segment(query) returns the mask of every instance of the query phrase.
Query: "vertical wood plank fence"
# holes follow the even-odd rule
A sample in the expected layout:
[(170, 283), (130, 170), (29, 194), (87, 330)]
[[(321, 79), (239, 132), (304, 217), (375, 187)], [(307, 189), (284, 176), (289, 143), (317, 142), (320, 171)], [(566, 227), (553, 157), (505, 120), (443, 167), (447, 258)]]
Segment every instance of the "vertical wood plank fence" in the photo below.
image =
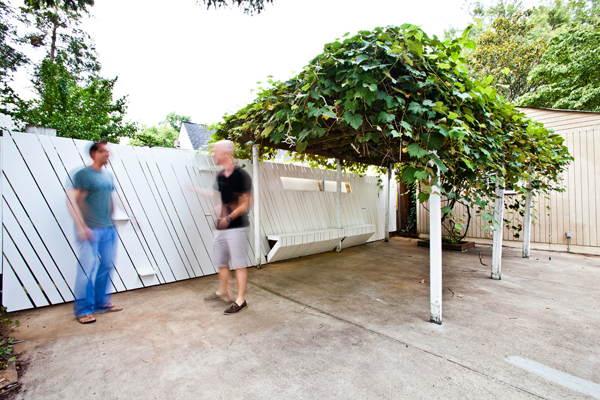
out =
[[(521, 109), (531, 118), (544, 124), (546, 128), (554, 129), (556, 133), (562, 136), (574, 160), (563, 175), (564, 192), (552, 192), (549, 196), (540, 195), (533, 199), (531, 242), (536, 243), (567, 245), (566, 231), (570, 231), (572, 236), (570, 244), (576, 246), (600, 247), (600, 212), (598, 208), (600, 204), (600, 113), (591, 113), (525, 108)], [(486, 222), (472, 210), (473, 219), (466, 238), (485, 239), (492, 239), (492, 230), (483, 231), (482, 227), (486, 226)], [(429, 215), (427, 203), (418, 206), (418, 234), (429, 234)], [(522, 224), (523, 218), (511, 210), (505, 209), (505, 217), (515, 226)], [(504, 228), (503, 239), (510, 241), (522, 241), (522, 231), (518, 238), (515, 230)], [(466, 216), (466, 208), (461, 205), (455, 205), (456, 215)], [(504, 197), (509, 206), (515, 199), (509, 194)]]

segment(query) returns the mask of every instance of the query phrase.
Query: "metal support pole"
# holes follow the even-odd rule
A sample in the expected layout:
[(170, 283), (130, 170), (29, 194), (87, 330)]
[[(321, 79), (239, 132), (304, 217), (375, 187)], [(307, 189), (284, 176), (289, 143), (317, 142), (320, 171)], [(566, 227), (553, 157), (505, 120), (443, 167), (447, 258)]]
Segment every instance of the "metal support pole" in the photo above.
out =
[(388, 165), (386, 173), (387, 179), (385, 193), (386, 198), (385, 201), (385, 223), (384, 225), (385, 229), (384, 236), (385, 242), (389, 242), (389, 229), (390, 207), (390, 197), (391, 175), (391, 169)]
[[(336, 229), (342, 229), (341, 220), (341, 191), (342, 161), (339, 157), (337, 160), (336, 179)], [(336, 248), (336, 252), (341, 252), (341, 240)]]
[(491, 278), (500, 280), (501, 276), (502, 243), (503, 237), (503, 220), (504, 198), (504, 189), (497, 185), (495, 191), (496, 197), (494, 204), (494, 221), (500, 225), (494, 228), (493, 237), (492, 267)]
[(430, 214), (430, 321), (442, 325), (442, 221), (440, 188), (432, 185), (432, 193), (429, 198)]
[(253, 181), (253, 193), (254, 209), (253, 207), (254, 215), (254, 244), (255, 266), (260, 269), (262, 262), (261, 252), (260, 221), (260, 176), (259, 153), (259, 149), (257, 145), (252, 146)]
[(523, 251), (522, 258), (530, 258), (530, 249), (531, 227), (531, 207), (532, 199), (531, 184), (528, 183), (527, 187), (528, 193), (526, 198), (525, 211), (524, 223), (523, 240)]

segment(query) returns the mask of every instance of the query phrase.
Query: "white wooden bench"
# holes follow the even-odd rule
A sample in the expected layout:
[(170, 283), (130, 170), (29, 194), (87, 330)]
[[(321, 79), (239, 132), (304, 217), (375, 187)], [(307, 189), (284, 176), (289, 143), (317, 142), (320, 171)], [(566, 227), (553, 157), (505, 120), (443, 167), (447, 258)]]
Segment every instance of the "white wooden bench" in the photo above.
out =
[(359, 225), (339, 229), (333, 228), (309, 231), (275, 234), (266, 235), (268, 240), (276, 242), (267, 255), (267, 262), (273, 262), (303, 256), (332, 251), (342, 240), (342, 248), (345, 248), (365, 243), (371, 237), (375, 231), (375, 225)]

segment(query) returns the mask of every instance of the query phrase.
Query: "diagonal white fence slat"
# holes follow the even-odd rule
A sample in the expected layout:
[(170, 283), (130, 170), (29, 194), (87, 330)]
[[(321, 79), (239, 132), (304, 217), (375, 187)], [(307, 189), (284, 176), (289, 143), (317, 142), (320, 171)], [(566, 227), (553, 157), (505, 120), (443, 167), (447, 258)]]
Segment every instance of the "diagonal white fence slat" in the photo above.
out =
[[(20, 204), (34, 227), (45, 247), (65, 278), (66, 282), (72, 291), (74, 286), (76, 269), (78, 262), (74, 251), (54, 215), (38, 185), (28, 167), (11, 136), (3, 136), (2, 154), (3, 176), (5, 180), (2, 185), (3, 201), (7, 201), (5, 193), (10, 192), (10, 188), (14, 193), (14, 203), (8, 203), (13, 208)], [(26, 265), (23, 263), (12, 266), (18, 276), (18, 271), (26, 269)], [(62, 191), (62, 204), (65, 204), (65, 198), (64, 191)], [(69, 224), (71, 219), (60, 221), (65, 224)], [(37, 160), (28, 160), (33, 164)], [(71, 268), (64, 268), (67, 264)]]
[[(213, 188), (218, 169), (211, 157), (184, 150), (110, 145), (110, 163), (105, 167), (115, 178), (115, 223), (118, 232), (117, 253), (111, 291), (117, 292), (182, 280), (216, 273), (219, 266), (213, 264), (212, 247), (220, 203), (219, 195), (206, 197), (191, 191), (188, 187)], [(88, 149), (92, 142), (31, 134), (5, 132), (1, 139), (2, 187), (2, 236), (2, 302), (9, 312), (72, 301), (76, 271), (80, 267), (77, 257), (77, 241), (66, 195), (76, 171), (90, 163)], [(264, 264), (271, 249), (268, 236), (286, 238), (275, 246), (283, 246), (275, 259), (280, 260), (333, 250), (342, 236), (349, 235), (342, 244), (344, 248), (383, 238), (384, 198), (376, 177), (344, 174), (342, 180), (350, 184), (352, 193), (343, 193), (341, 203), (343, 234), (339, 231), (331, 232), (335, 225), (336, 201), (335, 193), (285, 190), (281, 177), (336, 181), (336, 172), (267, 162), (260, 164), (261, 236), (260, 245)], [(252, 209), (249, 214), (247, 264), (254, 265), (254, 221)], [(252, 164), (240, 159), (239, 163), (251, 176)], [(395, 222), (389, 225), (395, 230)]]

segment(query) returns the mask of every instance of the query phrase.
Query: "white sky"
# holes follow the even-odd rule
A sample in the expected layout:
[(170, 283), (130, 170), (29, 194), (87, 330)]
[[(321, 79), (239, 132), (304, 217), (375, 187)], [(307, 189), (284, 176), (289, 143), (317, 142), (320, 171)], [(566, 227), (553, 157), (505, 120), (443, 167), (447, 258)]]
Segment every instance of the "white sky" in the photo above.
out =
[(224, 9), (207, 11), (204, 5), (197, 5), (195, 0), (173, 0), (169, 1), (145, 0), (98, 0), (92, 10), (94, 17), (82, 26), (95, 39), (105, 77), (119, 76), (115, 91), (118, 96), (129, 94), (128, 118), (149, 125), (158, 123), (171, 111), (190, 116), (194, 122), (205, 123), (218, 122), (225, 112), (233, 112), (255, 98), (251, 91), (270, 74), (281, 81), (289, 78), (323, 50), (323, 46), (346, 33), (388, 25), (400, 25), (406, 22), (421, 25), (427, 33), (442, 36), (444, 29), (450, 26), (465, 26), (469, 20), (468, 13), (461, 8), (464, 0), (431, 0), (427, 1), (383, 0), (277, 0), (262, 13), (251, 17), (243, 14), (242, 9)]
[(289, 79), (323, 49), (323, 45), (348, 32), (353, 33), (363, 29), (370, 30), (377, 26), (400, 25), (407, 22), (419, 25), (430, 35), (443, 36), (444, 29), (450, 26), (463, 27), (470, 21), (467, 11), (462, 8), (463, 0), (427, 0), (421, 1), (391, 0), (277, 0), (262, 13), (251, 17), (243, 14), (241, 9), (224, 9), (207, 11), (204, 5), (196, 5), (195, 0), (98, 0), (91, 10), (94, 18), (84, 22), (83, 27), (96, 42), (105, 77), (119, 77), (115, 90), (115, 96), (129, 95), (128, 119), (148, 125), (156, 124), (172, 111), (192, 117), (192, 121), (200, 123), (218, 122), (225, 112), (234, 112), (255, 97), (250, 91), (269, 75), (281, 80)]

